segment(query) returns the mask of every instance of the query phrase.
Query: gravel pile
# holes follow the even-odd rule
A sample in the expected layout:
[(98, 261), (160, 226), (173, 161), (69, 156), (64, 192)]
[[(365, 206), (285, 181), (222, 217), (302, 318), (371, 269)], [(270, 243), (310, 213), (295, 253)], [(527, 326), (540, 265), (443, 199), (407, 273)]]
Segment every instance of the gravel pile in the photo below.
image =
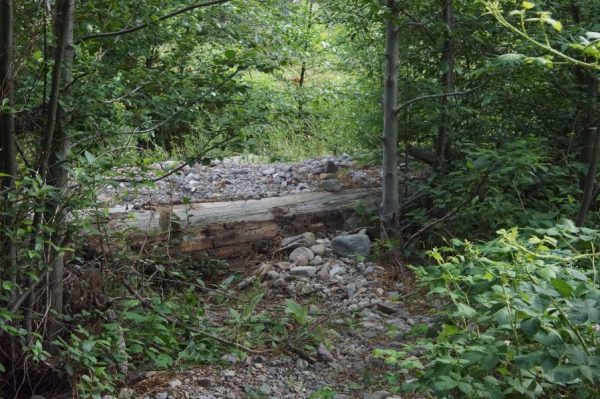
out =
[[(380, 174), (378, 170), (358, 169), (349, 155), (338, 157), (327, 157), (292, 163), (277, 163), (262, 165), (246, 163), (238, 159), (215, 160), (209, 165), (196, 164), (192, 166), (188, 166), (151, 186), (129, 183), (120, 183), (116, 187), (108, 186), (98, 193), (98, 200), (102, 203), (110, 205), (130, 205), (134, 207), (141, 207), (147, 204), (166, 204), (181, 203), (186, 199), (192, 202), (220, 201), (258, 199), (268, 197), (282, 196), (292, 193), (315, 191), (326, 189), (333, 191), (346, 187), (374, 187), (380, 184)], [(117, 170), (117, 174), (133, 174), (138, 179), (142, 177), (149, 179), (164, 175), (167, 171), (175, 169), (179, 164), (173, 160), (152, 165), (151, 171), (144, 173), (137, 173), (131, 170)], [(336, 178), (339, 173), (343, 178), (343, 185)]]

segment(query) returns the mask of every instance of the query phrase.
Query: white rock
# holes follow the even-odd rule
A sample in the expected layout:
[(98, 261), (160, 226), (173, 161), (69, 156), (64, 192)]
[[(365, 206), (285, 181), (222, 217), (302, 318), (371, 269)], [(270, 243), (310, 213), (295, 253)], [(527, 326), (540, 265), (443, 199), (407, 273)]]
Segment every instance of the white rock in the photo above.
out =
[(304, 247), (299, 247), (295, 249), (294, 250), (289, 256), (290, 261), (296, 263), (297, 259), (301, 257), (304, 257), (309, 260), (313, 260), (315, 256), (313, 252), (308, 248)]

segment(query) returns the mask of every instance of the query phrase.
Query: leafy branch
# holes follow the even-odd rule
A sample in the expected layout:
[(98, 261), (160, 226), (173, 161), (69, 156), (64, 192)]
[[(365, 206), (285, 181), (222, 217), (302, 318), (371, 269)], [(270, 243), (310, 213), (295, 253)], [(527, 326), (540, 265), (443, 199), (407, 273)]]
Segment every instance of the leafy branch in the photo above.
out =
[[(539, 17), (525, 19), (526, 11), (532, 9), (535, 5), (527, 1), (522, 2), (523, 9), (511, 12), (511, 15), (519, 15), (521, 19), (519, 28), (506, 19), (501, 9), (499, 1), (483, 1), (483, 4), (488, 13), (494, 17), (501, 25), (527, 41), (544, 50), (564, 60), (573, 65), (588, 69), (600, 71), (600, 65), (597, 60), (595, 63), (587, 62), (574, 58), (556, 49), (551, 45), (544, 28), (545, 24), (549, 24), (559, 33), (562, 29), (562, 25), (560, 22), (550, 18), (550, 14), (546, 12), (540, 12)], [(544, 31), (545, 43), (534, 38), (525, 30), (525, 22), (540, 22)], [(585, 47), (578, 44), (572, 44), (571, 47), (580, 48), (582, 51), (589, 50), (593, 44), (600, 45), (600, 40), (596, 40), (591, 43), (586, 43)]]
[(135, 32), (148, 27), (153, 23), (156, 23), (179, 15), (196, 9), (229, 2), (231, 0), (213, 0), (205, 3), (193, 4), (157, 18), (151, 22), (143, 23), (133, 27), (116, 31), (90, 34), (77, 39), (76, 44), (80, 44), (81, 42), (93, 39), (102, 38), (115, 37)]

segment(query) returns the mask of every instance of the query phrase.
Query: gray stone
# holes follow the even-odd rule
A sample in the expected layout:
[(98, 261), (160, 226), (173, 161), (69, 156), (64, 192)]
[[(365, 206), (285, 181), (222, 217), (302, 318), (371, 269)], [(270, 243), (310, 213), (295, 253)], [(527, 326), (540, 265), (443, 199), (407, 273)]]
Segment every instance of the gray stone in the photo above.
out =
[(332, 247), (336, 254), (341, 257), (349, 257), (354, 255), (358, 255), (366, 257), (370, 254), (371, 246), (370, 238), (365, 234), (360, 233), (358, 234), (338, 236), (332, 242)]
[(325, 163), (323, 170), (324, 173), (336, 173), (339, 169), (338, 167), (333, 161), (329, 160)]
[(271, 167), (269, 167), (267, 168), (262, 170), (261, 173), (266, 176), (268, 176), (272, 175), (276, 172), (275, 168)]
[(290, 274), (297, 276), (307, 277), (311, 277), (315, 276), (316, 272), (316, 268), (312, 266), (298, 266), (290, 269)]
[(309, 247), (315, 245), (315, 238), (314, 234), (310, 232), (307, 232), (300, 235), (284, 238), (281, 242), (281, 249), (294, 249), (300, 247)]
[(192, 180), (198, 181), (202, 179), (200, 175), (193, 173), (189, 173), (185, 178), (185, 180), (189, 181)]
[(290, 261), (296, 263), (297, 259), (301, 257), (304, 257), (310, 261), (310, 260), (314, 259), (315, 255), (314, 254), (309, 248), (303, 247), (299, 247), (295, 249), (294, 250), (289, 256)]
[(156, 394), (155, 398), (158, 399), (167, 399), (168, 397), (168, 392), (160, 392)]
[(350, 283), (344, 288), (346, 288), (346, 292), (348, 297), (350, 298), (354, 296), (356, 294), (357, 290), (356, 284), (354, 283)]
[(323, 180), (321, 184), (321, 188), (326, 191), (333, 192), (338, 192), (342, 190), (342, 186), (339, 180), (335, 179), (329, 179), (327, 180)]
[(316, 255), (312, 261), (310, 261), (310, 264), (314, 266), (317, 266), (322, 264), (323, 262), (322, 256)]
[(303, 288), (299, 291), (300, 295), (309, 295), (315, 292), (315, 289), (309, 285), (307, 285), (305, 284)]
[(239, 358), (237, 354), (226, 354), (221, 357), (221, 360), (232, 365), (237, 363), (239, 360)]
[(324, 245), (322, 244), (318, 244), (310, 247), (310, 250), (316, 255), (321, 256), (321, 257), (325, 255), (326, 251), (326, 249)]
[(329, 280), (330, 276), (330, 266), (327, 264), (325, 264), (317, 274), (317, 278), (320, 280)]
[(275, 280), (279, 278), (280, 276), (281, 275), (277, 272), (273, 270), (270, 270), (267, 274), (267, 275), (270, 279)]
[(234, 370), (225, 370), (222, 372), (222, 376), (227, 379), (235, 377), (236, 373)]
[(329, 271), (330, 277), (335, 277), (336, 275), (344, 273), (344, 268), (338, 265), (336, 265)]
[(182, 381), (178, 379), (170, 380), (168, 384), (171, 389), (174, 389), (182, 385), (183, 385)]
[(312, 262), (310, 261), (309, 261), (308, 257), (304, 256), (299, 256), (295, 259), (294, 263), (298, 266), (307, 266)]
[(237, 288), (241, 290), (248, 288), (256, 279), (256, 276), (251, 276), (247, 278), (238, 283)]

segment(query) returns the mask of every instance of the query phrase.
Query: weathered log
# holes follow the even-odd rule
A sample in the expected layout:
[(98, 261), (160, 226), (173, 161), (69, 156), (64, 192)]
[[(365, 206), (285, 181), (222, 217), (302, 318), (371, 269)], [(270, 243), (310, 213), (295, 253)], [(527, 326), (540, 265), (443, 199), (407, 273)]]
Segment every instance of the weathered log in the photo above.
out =
[(354, 189), (334, 193), (328, 192), (313, 192), (253, 200), (186, 204), (182, 205), (163, 206), (153, 210), (126, 210), (123, 206), (109, 209), (110, 219), (107, 224), (108, 232), (127, 232), (128, 244), (135, 248), (150, 242), (166, 242), (172, 250), (187, 254), (208, 254), (215, 257), (226, 258), (243, 256), (253, 252), (282, 235), (289, 235), (309, 231), (333, 230), (354, 227), (356, 209), (361, 205), (368, 210), (374, 210), (380, 198), (380, 189)]

